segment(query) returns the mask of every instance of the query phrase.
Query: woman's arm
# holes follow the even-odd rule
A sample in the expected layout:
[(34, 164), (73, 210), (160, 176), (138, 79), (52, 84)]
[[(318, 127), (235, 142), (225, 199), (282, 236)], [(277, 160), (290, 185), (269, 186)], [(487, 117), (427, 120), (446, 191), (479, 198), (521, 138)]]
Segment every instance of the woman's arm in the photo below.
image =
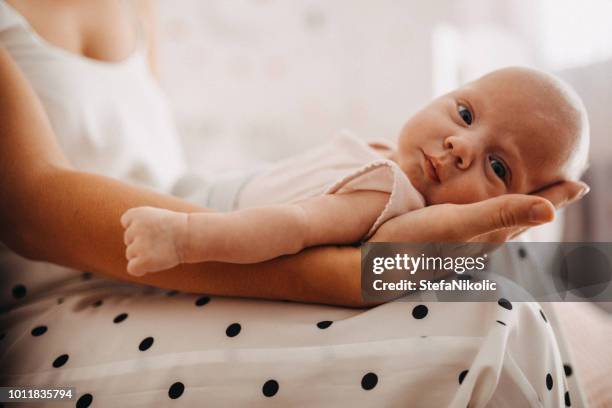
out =
[(73, 169), (59, 148), (45, 112), (32, 89), (6, 51), (0, 48), (0, 239), (13, 250), (29, 258), (48, 261), (83, 270), (88, 270), (119, 279), (186, 291), (214, 294), (300, 300), (310, 302), (360, 305), (359, 249), (330, 247), (314, 249), (297, 255), (255, 265), (236, 265), (215, 263), (184, 265), (166, 273), (137, 278), (127, 275), (124, 253), (123, 230), (119, 221), (122, 214), (131, 207), (152, 206), (186, 212), (203, 211), (203, 209), (178, 199), (133, 186), (102, 176), (78, 172)]

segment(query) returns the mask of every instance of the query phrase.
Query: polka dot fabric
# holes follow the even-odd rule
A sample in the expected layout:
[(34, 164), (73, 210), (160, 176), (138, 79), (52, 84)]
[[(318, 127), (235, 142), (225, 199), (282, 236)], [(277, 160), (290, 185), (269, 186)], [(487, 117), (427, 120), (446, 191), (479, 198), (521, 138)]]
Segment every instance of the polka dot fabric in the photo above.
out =
[(39, 384), (76, 386), (77, 396), (72, 406), (170, 407), (213, 406), (274, 407), (293, 406), (339, 406), (482, 407), (486, 405), (565, 407), (571, 393), (566, 385), (567, 361), (562, 362), (549, 321), (542, 318), (540, 304), (513, 303), (505, 299), (489, 303), (394, 302), (367, 310), (359, 310), (284, 302), (274, 302), (203, 296), (122, 285), (95, 277), (79, 278), (81, 289), (41, 296), (2, 315), (0, 350), (0, 383), (15, 385)]

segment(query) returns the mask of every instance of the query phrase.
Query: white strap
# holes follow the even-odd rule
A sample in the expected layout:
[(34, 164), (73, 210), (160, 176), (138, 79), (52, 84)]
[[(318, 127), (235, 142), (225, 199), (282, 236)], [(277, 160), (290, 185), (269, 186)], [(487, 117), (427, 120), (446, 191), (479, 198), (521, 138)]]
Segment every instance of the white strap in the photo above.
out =
[(12, 28), (20, 27), (28, 29), (28, 25), (26, 20), (11, 6), (3, 0), (0, 0), (0, 33), (7, 31)]

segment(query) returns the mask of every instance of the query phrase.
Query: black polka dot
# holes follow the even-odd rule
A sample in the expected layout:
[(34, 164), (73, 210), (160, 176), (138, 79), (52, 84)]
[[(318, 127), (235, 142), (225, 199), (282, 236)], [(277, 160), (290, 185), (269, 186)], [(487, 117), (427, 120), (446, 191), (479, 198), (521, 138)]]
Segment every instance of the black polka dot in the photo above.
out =
[(92, 277), (92, 273), (90, 272), (84, 272), (81, 274), (81, 278), (84, 280), (90, 280)]
[(98, 300), (91, 305), (94, 307), (99, 307), (103, 304), (103, 300)]
[(572, 375), (573, 371), (572, 367), (568, 364), (564, 364), (563, 367), (564, 367), (564, 371), (566, 376), (569, 377)]
[(65, 354), (63, 354), (59, 356), (52, 362), (53, 367), (58, 368), (62, 366), (68, 361), (69, 357), (69, 355)]
[(568, 391), (566, 391), (565, 394), (564, 398), (565, 400), (565, 405), (566, 407), (570, 407), (571, 405), (570, 395)]
[(553, 378), (551, 374), (549, 372), (546, 376), (546, 386), (548, 390), (552, 390), (553, 386)]
[(93, 400), (93, 396), (88, 393), (83, 395), (78, 399), (76, 404), (76, 408), (86, 408), (90, 406)]
[(524, 247), (519, 247), (518, 252), (519, 257), (522, 258), (526, 258), (527, 256), (527, 252)]
[(145, 351), (147, 350), (152, 346), (154, 342), (154, 338), (152, 337), (145, 337), (147, 338), (143, 339), (139, 345), (139, 350), (141, 351)]
[(428, 313), (428, 308), (424, 305), (418, 305), (413, 308), (412, 312), (412, 316), (416, 319), (422, 319), (426, 317)]
[(128, 316), (128, 314), (126, 313), (122, 313), (118, 315), (113, 319), (114, 324), (115, 323), (120, 323), (124, 321)]
[(543, 311), (540, 308), (540, 312), (541, 316), (545, 322), (549, 322), (548, 321)]
[(324, 320), (326, 321), (321, 321), (317, 323), (317, 327), (320, 329), (325, 329), (331, 326), (333, 322), (334, 321)]
[(195, 302), (195, 305), (199, 307), (207, 304), (210, 300), (210, 298), (206, 296), (201, 296), (203, 297), (199, 297)]
[(12, 288), (12, 295), (17, 299), (23, 298), (26, 295), (27, 291), (26, 287), (20, 283)]
[(170, 387), (168, 391), (168, 397), (172, 399), (176, 399), (180, 397), (183, 393), (185, 388), (183, 383), (179, 382), (174, 382)]
[(498, 304), (502, 307), (508, 310), (512, 310), (513, 306), (512, 306), (511, 302), (504, 298), (502, 298), (498, 300)]
[(229, 325), (226, 330), (226, 335), (229, 337), (234, 337), (238, 335), (240, 333), (241, 329), (241, 325), (238, 323), (233, 323)]
[(262, 387), (262, 393), (267, 397), (272, 397), (277, 394), (277, 393), (279, 389), (279, 385), (277, 381), (273, 379), (269, 379), (271, 380), (266, 381)]
[(170, 297), (175, 296), (179, 294), (179, 291), (175, 290), (171, 290), (167, 292), (166, 291), (166, 295)]
[(62, 297), (61, 297), (57, 299), (57, 304), (62, 304), (64, 302), (64, 298)]
[(377, 385), (378, 381), (378, 377), (375, 373), (369, 372), (363, 376), (361, 381), (361, 385), (364, 390), (370, 390), (374, 388)]
[(464, 370), (459, 374), (458, 378), (459, 384), (463, 384), (462, 383), (464, 380), (469, 371), (470, 370)]
[(47, 326), (43, 326), (38, 326), (32, 329), (31, 332), (32, 336), (36, 336), (34, 337), (40, 336), (46, 333), (47, 331)]
[(506, 323), (502, 322), (504, 321), (496, 320), (496, 322), (504, 326), (506, 326)]

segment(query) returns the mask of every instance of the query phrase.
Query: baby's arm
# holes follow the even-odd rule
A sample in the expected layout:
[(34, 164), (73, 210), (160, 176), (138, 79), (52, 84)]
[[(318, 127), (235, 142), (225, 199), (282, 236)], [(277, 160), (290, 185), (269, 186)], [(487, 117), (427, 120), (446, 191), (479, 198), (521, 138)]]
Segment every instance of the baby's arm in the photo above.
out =
[(297, 252), (306, 247), (324, 244), (345, 244), (359, 241), (368, 231), (385, 206), (390, 196), (386, 193), (371, 191), (359, 191), (345, 194), (322, 195), (295, 203), (252, 208), (226, 213), (195, 213), (187, 214), (152, 208), (137, 208), (129, 210), (122, 218), (122, 223), (126, 229), (125, 236), (128, 261), (128, 272), (138, 275), (153, 271), (167, 269), (179, 263), (214, 261), (237, 263), (254, 263)]

